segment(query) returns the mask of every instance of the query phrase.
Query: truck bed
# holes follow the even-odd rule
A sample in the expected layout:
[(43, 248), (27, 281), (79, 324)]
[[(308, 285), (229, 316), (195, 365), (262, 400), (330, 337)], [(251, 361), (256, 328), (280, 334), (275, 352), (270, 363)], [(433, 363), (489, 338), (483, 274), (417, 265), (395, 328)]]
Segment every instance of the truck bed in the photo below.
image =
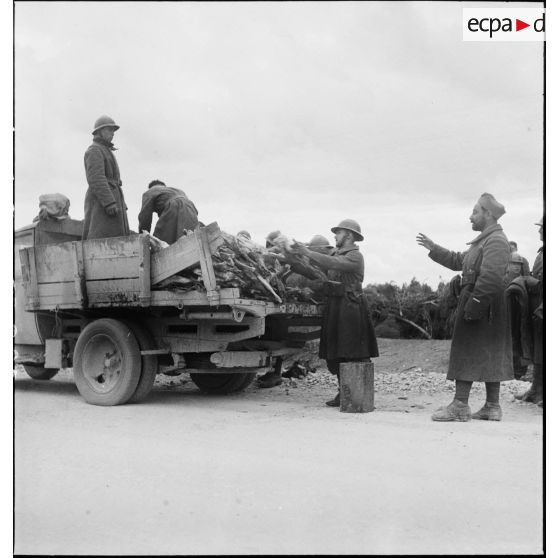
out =
[[(238, 288), (221, 288), (216, 284), (211, 257), (222, 242), (217, 224), (213, 223), (179, 240), (168, 248), (152, 253), (150, 249), (149, 234), (134, 234), (129, 236), (30, 246), (20, 250), (22, 278), (25, 295), (25, 310), (32, 312), (74, 310), (81, 311), (105, 308), (126, 309), (158, 307), (187, 308), (195, 307), (206, 312), (234, 311), (260, 317), (277, 314), (305, 316), (320, 316), (320, 305), (295, 302), (279, 303), (242, 297)], [(157, 283), (179, 271), (194, 266), (200, 266), (205, 289), (189, 291), (157, 290), (153, 288)]]

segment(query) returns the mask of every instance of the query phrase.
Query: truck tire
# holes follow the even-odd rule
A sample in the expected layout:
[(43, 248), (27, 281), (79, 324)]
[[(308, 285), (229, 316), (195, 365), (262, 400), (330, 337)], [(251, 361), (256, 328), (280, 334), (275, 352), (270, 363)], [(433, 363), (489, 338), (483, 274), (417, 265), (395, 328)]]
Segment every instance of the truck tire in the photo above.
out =
[(192, 380), (200, 390), (210, 394), (227, 394), (241, 391), (250, 385), (256, 376), (256, 373), (227, 373), (205, 374), (191, 373), (190, 376)]
[(44, 381), (49, 380), (55, 376), (59, 371), (58, 369), (54, 368), (46, 368), (42, 365), (38, 365), (24, 364), (23, 366), (26, 372), (32, 379), (36, 380), (40, 380)]
[(80, 393), (87, 403), (104, 406), (111, 406), (126, 403), (133, 395), (138, 385), (141, 373), (141, 358), (139, 346), (135, 336), (129, 327), (117, 320), (103, 318), (90, 323), (82, 331), (77, 341), (74, 351), (74, 379)]
[[(141, 372), (139, 381), (136, 389), (128, 403), (137, 403), (143, 401), (151, 391), (158, 371), (158, 358), (154, 355), (141, 355)], [(155, 349), (156, 345), (152, 335), (142, 326), (126, 320), (124, 323), (131, 329), (135, 336), (139, 346), (140, 350), (146, 350)]]

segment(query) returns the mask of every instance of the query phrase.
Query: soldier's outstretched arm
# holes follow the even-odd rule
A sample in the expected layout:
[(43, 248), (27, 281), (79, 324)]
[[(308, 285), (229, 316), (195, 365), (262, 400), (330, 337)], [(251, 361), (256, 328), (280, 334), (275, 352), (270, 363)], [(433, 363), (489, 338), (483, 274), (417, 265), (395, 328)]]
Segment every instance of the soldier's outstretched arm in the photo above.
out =
[(422, 233), (418, 233), (416, 240), (418, 244), (424, 247), (430, 251), (434, 248), (435, 244), (431, 239)]
[(355, 272), (357, 273), (363, 269), (362, 255), (359, 251), (348, 252), (347, 254), (330, 256), (311, 251), (308, 251), (307, 256), (325, 270), (334, 270), (346, 272)]
[(428, 256), (434, 261), (454, 271), (461, 271), (464, 257), (464, 253), (450, 251), (438, 245), (428, 237), (422, 233), (419, 233), (416, 238), (417, 243), (429, 250)]

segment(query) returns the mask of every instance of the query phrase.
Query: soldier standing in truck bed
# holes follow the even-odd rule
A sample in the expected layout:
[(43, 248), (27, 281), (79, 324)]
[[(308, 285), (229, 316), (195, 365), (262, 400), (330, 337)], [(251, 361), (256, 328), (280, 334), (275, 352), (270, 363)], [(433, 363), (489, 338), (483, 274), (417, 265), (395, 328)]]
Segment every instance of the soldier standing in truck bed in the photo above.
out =
[(176, 242), (186, 231), (193, 230), (199, 225), (198, 212), (195, 206), (182, 190), (167, 186), (161, 180), (154, 180), (149, 183), (147, 191), (143, 194), (141, 211), (138, 216), (140, 233), (144, 230), (150, 233), (152, 222), (152, 216), (154, 212), (159, 216), (153, 235), (169, 244)]
[(94, 125), (93, 136), (93, 142), (84, 154), (84, 162), (87, 181), (89, 186), (85, 197), (83, 239), (89, 239), (122, 236), (128, 235), (130, 232), (127, 215), (127, 207), (124, 200), (118, 164), (113, 153), (116, 149), (112, 142), (115, 131), (119, 129), (114, 120), (105, 115), (98, 118)]

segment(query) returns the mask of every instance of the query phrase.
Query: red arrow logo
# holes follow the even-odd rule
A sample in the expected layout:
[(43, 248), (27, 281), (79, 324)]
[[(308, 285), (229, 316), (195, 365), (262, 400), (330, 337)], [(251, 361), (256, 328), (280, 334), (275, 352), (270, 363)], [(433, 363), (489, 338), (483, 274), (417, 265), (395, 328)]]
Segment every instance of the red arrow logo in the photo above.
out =
[(516, 31), (519, 31), (524, 29), (530, 26), (530, 24), (526, 23), (523, 21), (519, 19), (516, 19)]

